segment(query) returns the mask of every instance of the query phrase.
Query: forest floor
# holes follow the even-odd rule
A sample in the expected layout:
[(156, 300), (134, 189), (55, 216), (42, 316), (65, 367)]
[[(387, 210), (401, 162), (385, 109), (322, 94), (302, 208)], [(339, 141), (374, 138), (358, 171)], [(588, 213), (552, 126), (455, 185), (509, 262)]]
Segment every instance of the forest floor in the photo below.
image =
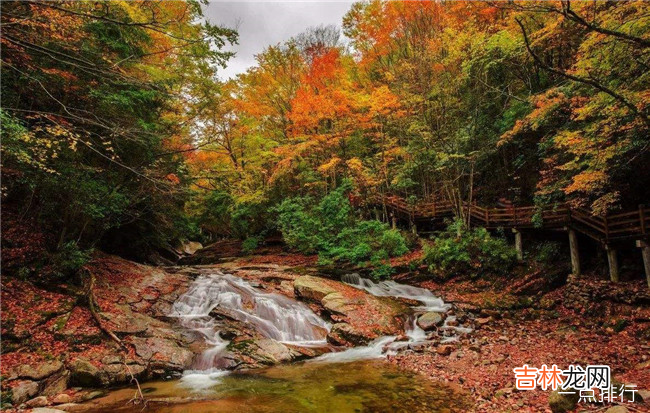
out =
[[(647, 300), (648, 295), (646, 283), (639, 282), (613, 286), (607, 282), (573, 278), (565, 285), (546, 293), (532, 296), (520, 294), (515, 282), (467, 280), (463, 278), (442, 283), (427, 281), (419, 283), (455, 306), (476, 314), (475, 331), (460, 340), (450, 354), (446, 355), (433, 351), (401, 353), (389, 360), (404, 368), (419, 372), (431, 378), (457, 384), (472, 394), (477, 412), (551, 411), (549, 405), (549, 392), (538, 389), (530, 391), (516, 391), (513, 368), (527, 365), (538, 368), (545, 364), (549, 367), (555, 363), (562, 370), (573, 364), (582, 366), (602, 364), (611, 366), (613, 379), (623, 383), (637, 385), (637, 389), (647, 397), (650, 386), (650, 307)], [(606, 410), (606, 405), (580, 403), (577, 410)], [(650, 404), (641, 405), (622, 402), (630, 411), (650, 411)]]

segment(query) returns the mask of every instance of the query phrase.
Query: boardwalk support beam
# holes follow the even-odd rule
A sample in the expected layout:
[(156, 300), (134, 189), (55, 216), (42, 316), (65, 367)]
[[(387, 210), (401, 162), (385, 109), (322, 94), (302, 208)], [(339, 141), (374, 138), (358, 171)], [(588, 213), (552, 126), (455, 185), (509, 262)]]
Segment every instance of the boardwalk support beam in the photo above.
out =
[(512, 232), (514, 233), (515, 237), (515, 247), (517, 255), (517, 259), (520, 261), (524, 260), (523, 259), (523, 252), (522, 235), (521, 231), (513, 227)]
[(641, 249), (646, 277), (648, 285), (650, 289), (650, 245), (647, 241), (643, 240), (637, 240), (636, 245)]
[(607, 245), (606, 248), (609, 268), (610, 278), (611, 282), (619, 282), (619, 271), (618, 260), (616, 250)]
[(572, 268), (572, 274), (577, 276), (581, 274), (581, 270), (579, 253), (577, 235), (574, 229), (568, 228), (569, 241), (571, 262)]

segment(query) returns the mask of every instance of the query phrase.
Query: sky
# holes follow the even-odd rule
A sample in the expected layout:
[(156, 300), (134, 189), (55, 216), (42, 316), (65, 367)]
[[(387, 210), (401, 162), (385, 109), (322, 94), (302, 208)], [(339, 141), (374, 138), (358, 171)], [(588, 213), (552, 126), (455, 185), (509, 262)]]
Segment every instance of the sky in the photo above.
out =
[(294, 1), (233, 1), (211, 0), (204, 11), (206, 17), (211, 23), (224, 25), (236, 29), (239, 33), (239, 44), (233, 46), (230, 50), (236, 52), (236, 56), (229, 60), (227, 68), (219, 70), (219, 76), (223, 79), (233, 78), (255, 64), (255, 55), (261, 52), (268, 46), (283, 42), (313, 26), (334, 24), (340, 28), (343, 16), (349, 9), (352, 3), (347, 1), (312, 1), (308, 0)]

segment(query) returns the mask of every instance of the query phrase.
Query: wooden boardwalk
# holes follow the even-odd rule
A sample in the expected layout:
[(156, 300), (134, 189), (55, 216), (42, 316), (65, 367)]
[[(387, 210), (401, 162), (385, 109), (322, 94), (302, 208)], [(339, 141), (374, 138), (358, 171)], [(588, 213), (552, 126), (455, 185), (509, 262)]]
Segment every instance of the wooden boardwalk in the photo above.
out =
[[(588, 210), (581, 208), (571, 208), (565, 204), (542, 206), (514, 206), (502, 208), (488, 208), (464, 202), (462, 206), (465, 216), (469, 216), (470, 225), (482, 226), (491, 229), (501, 228), (510, 229), (515, 233), (515, 241), (520, 257), (524, 256), (521, 245), (521, 230), (559, 229), (566, 230), (569, 234), (573, 272), (579, 275), (580, 271), (576, 232), (585, 235), (602, 244), (607, 251), (611, 279), (618, 282), (618, 264), (616, 256), (616, 246), (624, 243), (635, 242), (642, 252), (646, 275), (650, 288), (650, 208), (641, 205), (635, 210), (609, 215), (603, 217), (592, 215)], [(418, 222), (439, 222), (446, 218), (453, 217), (455, 208), (452, 203), (444, 200), (420, 201), (413, 204), (398, 196), (390, 195), (377, 195), (368, 198), (367, 204), (385, 207), (387, 211), (394, 219), (405, 218), (414, 224)]]

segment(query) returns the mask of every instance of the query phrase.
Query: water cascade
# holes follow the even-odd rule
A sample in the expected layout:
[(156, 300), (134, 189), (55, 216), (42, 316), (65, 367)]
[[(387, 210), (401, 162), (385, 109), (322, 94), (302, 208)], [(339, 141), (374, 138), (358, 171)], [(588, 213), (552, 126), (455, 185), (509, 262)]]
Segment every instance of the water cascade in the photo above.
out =
[(222, 313), (233, 319), (252, 325), (260, 334), (280, 342), (304, 346), (325, 346), (329, 325), (304, 304), (278, 294), (260, 291), (241, 278), (219, 272), (197, 278), (186, 292), (173, 305), (170, 316), (178, 318), (180, 324), (187, 329), (199, 333), (211, 347), (196, 360), (194, 368), (206, 371), (216, 366), (228, 343), (218, 334), (222, 326), (210, 313), (216, 308)]

